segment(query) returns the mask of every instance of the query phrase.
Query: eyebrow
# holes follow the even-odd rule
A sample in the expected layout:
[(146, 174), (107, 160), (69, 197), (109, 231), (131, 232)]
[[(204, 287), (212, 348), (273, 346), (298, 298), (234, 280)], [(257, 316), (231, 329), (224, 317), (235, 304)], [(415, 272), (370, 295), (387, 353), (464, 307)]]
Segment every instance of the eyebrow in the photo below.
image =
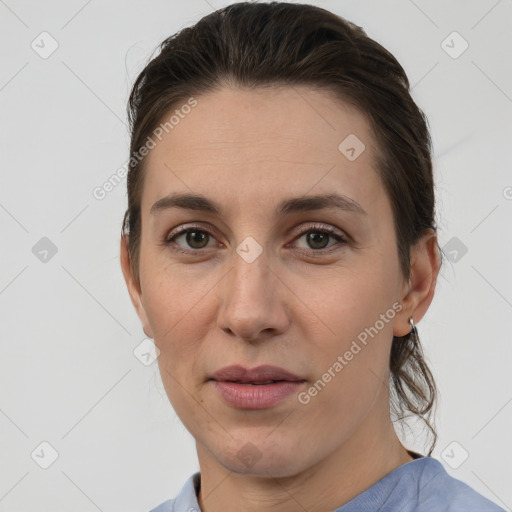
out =
[[(296, 212), (317, 210), (324, 209), (337, 209), (365, 216), (369, 215), (358, 202), (344, 195), (332, 193), (328, 194), (303, 196), (285, 200), (279, 204), (275, 211), (276, 215), (281, 216)], [(195, 211), (200, 211), (220, 215), (222, 214), (222, 207), (214, 201), (200, 194), (182, 193), (184, 194), (171, 194), (156, 201), (151, 207), (150, 214), (155, 214), (161, 211), (173, 208), (177, 208)]]

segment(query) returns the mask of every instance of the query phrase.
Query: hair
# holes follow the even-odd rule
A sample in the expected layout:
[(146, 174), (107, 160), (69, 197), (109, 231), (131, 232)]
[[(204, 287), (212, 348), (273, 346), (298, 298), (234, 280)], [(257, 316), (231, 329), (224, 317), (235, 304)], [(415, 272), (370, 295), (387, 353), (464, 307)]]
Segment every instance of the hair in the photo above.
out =
[[(328, 91), (366, 115), (376, 141), (377, 170), (392, 206), (400, 269), (406, 280), (411, 279), (410, 250), (430, 228), (437, 233), (432, 162), (432, 147), (427, 118), (411, 98), (408, 76), (393, 55), (366, 34), (361, 27), (324, 9), (311, 5), (276, 2), (264, 3), (239, 2), (216, 11), (166, 39), (159, 46), (159, 55), (148, 62), (133, 84), (127, 107), (131, 133), (130, 155), (138, 155), (164, 117), (176, 107), (190, 102), (190, 98), (228, 86), (250, 89), (277, 86), (307, 86)], [(404, 336), (393, 338), (390, 356), (390, 411), (400, 423), (412, 414), (420, 418), (434, 437), (428, 455), (432, 453), (437, 440), (435, 421), (430, 420), (437, 400), (437, 389), (423, 353), (416, 330)], [(131, 268), (136, 283), (140, 288), (139, 259), (141, 232), (141, 201), (144, 177), (144, 158), (132, 156), (129, 161), (127, 182), (128, 205), (123, 222), (122, 236), (126, 238)]]

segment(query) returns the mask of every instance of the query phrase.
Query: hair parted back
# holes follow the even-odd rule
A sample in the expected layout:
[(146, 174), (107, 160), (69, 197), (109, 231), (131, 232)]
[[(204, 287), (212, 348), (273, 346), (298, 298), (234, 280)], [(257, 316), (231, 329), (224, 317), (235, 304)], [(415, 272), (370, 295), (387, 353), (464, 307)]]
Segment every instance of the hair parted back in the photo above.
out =
[[(267, 3), (239, 2), (218, 10), (204, 17), (191, 27), (185, 28), (161, 42), (159, 55), (150, 60), (134, 82), (128, 102), (128, 115), (131, 132), (130, 155), (136, 154), (169, 112), (189, 99), (225, 86), (248, 88), (272, 86), (308, 86), (332, 92), (342, 101), (350, 103), (368, 117), (377, 145), (378, 172), (392, 205), (400, 267), (405, 279), (411, 278), (410, 249), (429, 228), (437, 232), (435, 221), (435, 202), (432, 163), (432, 145), (426, 117), (411, 98), (408, 76), (393, 55), (366, 34), (362, 28), (324, 9), (310, 5), (275, 2)], [(390, 411), (400, 422), (411, 415), (419, 416), (434, 437), (428, 455), (432, 453), (437, 440), (436, 429), (431, 417), (437, 401), (437, 389), (421, 348), (419, 337), (412, 334), (393, 338), (390, 360)], [(126, 237), (132, 272), (139, 286), (139, 257), (141, 233), (141, 204), (145, 159), (131, 157), (129, 163), (127, 182), (128, 206), (123, 222), (122, 236)]]

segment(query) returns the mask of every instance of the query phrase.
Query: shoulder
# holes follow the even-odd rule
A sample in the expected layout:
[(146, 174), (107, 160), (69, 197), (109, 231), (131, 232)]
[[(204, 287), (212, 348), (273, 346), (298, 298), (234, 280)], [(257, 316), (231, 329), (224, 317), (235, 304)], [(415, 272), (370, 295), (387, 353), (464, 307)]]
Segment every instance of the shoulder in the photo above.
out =
[(397, 468), (389, 473), (371, 487), (334, 512), (372, 512), (376, 510), (380, 512), (503, 512), (506, 511), (480, 494), (465, 483), (449, 475), (441, 462), (429, 456), (418, 458)]
[(175, 499), (171, 499), (162, 503), (158, 506), (157, 507), (150, 510), (149, 512), (171, 512), (173, 511)]
[(412, 481), (416, 486), (416, 497), (414, 506), (407, 510), (422, 512), (505, 512), (500, 507), (476, 491), (467, 484), (451, 476), (439, 461), (430, 457), (424, 457), (404, 466), (410, 466)]

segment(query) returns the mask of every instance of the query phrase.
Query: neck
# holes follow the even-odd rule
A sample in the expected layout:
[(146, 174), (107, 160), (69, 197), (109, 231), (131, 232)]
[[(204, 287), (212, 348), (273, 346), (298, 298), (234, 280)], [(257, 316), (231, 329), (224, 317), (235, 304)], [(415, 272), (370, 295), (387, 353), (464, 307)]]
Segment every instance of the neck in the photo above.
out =
[[(377, 419), (370, 414), (365, 421), (350, 438), (318, 463), (291, 476), (279, 477), (244, 474), (230, 471), (223, 466), (201, 444), (197, 444), (201, 475), (201, 487), (198, 500), (202, 512), (224, 512), (234, 510), (243, 510), (247, 512), (295, 512), (300, 509), (310, 512), (328, 512), (342, 506), (398, 467), (413, 460), (396, 435), (387, 413), (386, 429), (382, 429), (382, 418)], [(375, 433), (375, 425), (379, 425), (380, 429)]]

